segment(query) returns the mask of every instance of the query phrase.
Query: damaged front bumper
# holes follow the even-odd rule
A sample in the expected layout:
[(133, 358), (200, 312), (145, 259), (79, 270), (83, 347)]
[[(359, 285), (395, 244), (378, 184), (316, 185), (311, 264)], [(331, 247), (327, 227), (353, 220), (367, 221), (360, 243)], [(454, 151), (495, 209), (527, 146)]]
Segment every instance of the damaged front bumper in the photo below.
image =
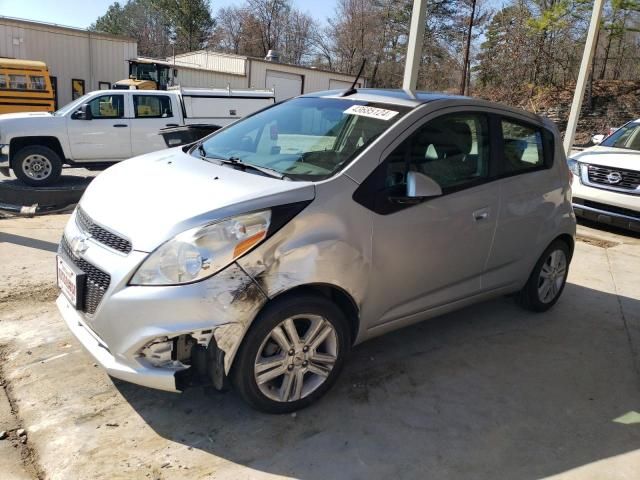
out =
[[(234, 357), (247, 329), (267, 299), (256, 283), (235, 262), (214, 276), (195, 283), (176, 286), (129, 286), (128, 279), (148, 254), (135, 251), (126, 256), (107, 248), (89, 238), (87, 249), (81, 255), (83, 260), (110, 274), (111, 281), (94, 313), (90, 315), (78, 310), (61, 294), (57, 301), (57, 306), (68, 327), (84, 347), (111, 376), (144, 386), (169, 391), (181, 391), (195, 372), (201, 377), (205, 376), (218, 388), (222, 388)], [(80, 233), (73, 215), (65, 229), (65, 237), (69, 240)]]

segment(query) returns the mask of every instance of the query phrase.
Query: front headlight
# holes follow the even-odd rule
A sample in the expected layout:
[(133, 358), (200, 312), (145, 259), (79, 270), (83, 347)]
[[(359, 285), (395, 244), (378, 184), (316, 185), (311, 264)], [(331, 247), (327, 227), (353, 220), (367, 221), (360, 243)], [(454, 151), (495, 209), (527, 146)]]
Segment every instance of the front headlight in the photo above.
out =
[(567, 162), (570, 170), (575, 176), (580, 177), (580, 162), (574, 159), (568, 157)]
[(188, 230), (168, 241), (152, 252), (137, 270), (130, 283), (132, 285), (172, 285), (190, 283), (213, 275), (259, 243), (266, 237), (271, 221), (271, 210), (266, 210), (230, 218), (214, 223)]

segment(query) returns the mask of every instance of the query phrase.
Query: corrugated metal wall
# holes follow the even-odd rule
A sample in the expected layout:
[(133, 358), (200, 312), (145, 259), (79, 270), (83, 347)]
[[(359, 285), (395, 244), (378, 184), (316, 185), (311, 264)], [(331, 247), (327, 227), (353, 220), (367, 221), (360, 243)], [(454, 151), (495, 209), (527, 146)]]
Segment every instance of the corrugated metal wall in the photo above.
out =
[(184, 87), (224, 88), (230, 84), (232, 88), (247, 88), (247, 80), (245, 76), (223, 73), (212, 71), (187, 68), (181, 68), (181, 64), (175, 64), (178, 71), (177, 83)]
[(59, 107), (72, 100), (72, 79), (84, 80), (86, 92), (99, 89), (99, 82), (111, 83), (128, 77), (128, 59), (137, 57), (137, 43), (133, 39), (93, 33), (82, 30), (24, 21), (0, 17), (0, 56), (43, 61), (48, 65), (50, 73), (57, 81)]
[[(179, 55), (177, 55), (175, 59), (177, 63), (188, 65), (199, 68), (237, 75), (246, 75), (246, 58), (241, 56), (221, 54), (204, 50), (200, 50)], [(167, 60), (171, 62), (174, 57), (168, 57)]]

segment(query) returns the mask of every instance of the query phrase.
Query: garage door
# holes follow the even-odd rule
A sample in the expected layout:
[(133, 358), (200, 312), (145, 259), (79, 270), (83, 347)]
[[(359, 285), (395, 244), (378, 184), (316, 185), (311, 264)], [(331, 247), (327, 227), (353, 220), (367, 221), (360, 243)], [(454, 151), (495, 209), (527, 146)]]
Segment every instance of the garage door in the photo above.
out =
[(275, 89), (275, 95), (276, 101), (286, 100), (287, 99), (301, 94), (303, 82), (302, 76), (285, 72), (267, 70), (266, 75), (266, 88), (271, 89)]
[[(346, 81), (340, 80), (330, 79), (329, 82), (329, 88), (330, 90), (337, 89), (346, 89), (350, 88), (353, 82)], [(356, 88), (360, 88), (362, 86), (360, 82), (356, 83)]]

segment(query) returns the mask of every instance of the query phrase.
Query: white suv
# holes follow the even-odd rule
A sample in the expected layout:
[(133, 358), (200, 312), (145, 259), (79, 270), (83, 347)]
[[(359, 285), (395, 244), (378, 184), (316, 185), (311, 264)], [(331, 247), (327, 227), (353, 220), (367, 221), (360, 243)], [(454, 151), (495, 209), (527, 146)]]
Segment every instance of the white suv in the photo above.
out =
[(640, 119), (628, 123), (603, 140), (602, 143), (571, 156), (568, 161), (573, 176), (573, 205), (576, 215), (592, 220), (640, 232)]

